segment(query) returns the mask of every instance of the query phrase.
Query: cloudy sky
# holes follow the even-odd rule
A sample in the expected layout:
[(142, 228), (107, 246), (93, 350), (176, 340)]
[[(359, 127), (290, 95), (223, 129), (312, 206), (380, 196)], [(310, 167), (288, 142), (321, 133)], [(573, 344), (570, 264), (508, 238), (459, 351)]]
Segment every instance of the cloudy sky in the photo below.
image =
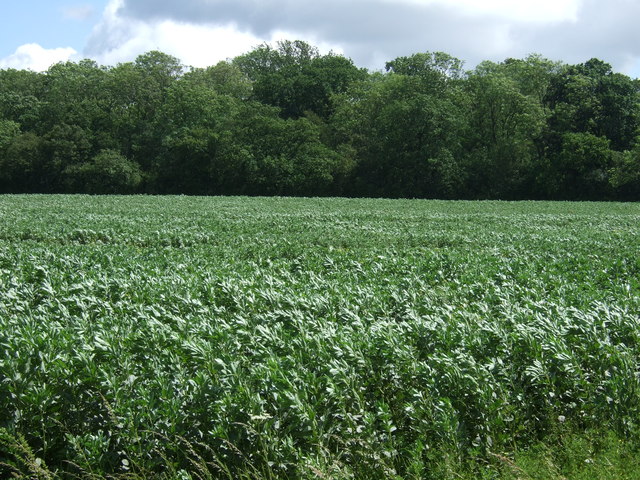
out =
[(260, 43), (286, 39), (304, 39), (325, 51), (333, 50), (351, 58), (359, 65), (375, 70), (382, 69), (385, 62), (399, 56), (426, 51), (444, 51), (464, 60), (470, 69), (483, 59), (499, 61), (509, 57), (521, 58), (530, 53), (539, 53), (550, 59), (578, 63), (596, 57), (611, 63), (616, 70), (640, 78), (640, 29), (637, 24), (640, 13), (640, 0), (259, 0), (26, 0), (21, 2), (0, 0), (3, 15), (0, 31), (0, 68), (27, 68), (43, 70), (53, 63), (69, 59), (93, 58), (105, 66), (132, 60), (141, 53), (155, 49), (174, 55), (187, 65), (204, 66), (244, 53)]

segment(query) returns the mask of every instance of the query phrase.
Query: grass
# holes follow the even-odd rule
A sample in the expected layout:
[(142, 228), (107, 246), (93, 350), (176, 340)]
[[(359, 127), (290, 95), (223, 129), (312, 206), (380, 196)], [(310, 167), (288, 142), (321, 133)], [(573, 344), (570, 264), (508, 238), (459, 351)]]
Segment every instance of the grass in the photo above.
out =
[(638, 454), (640, 323), (640, 207), (636, 204), (251, 198), (37, 196), (5, 196), (0, 199), (0, 474), (29, 478), (571, 478), (640, 478)]

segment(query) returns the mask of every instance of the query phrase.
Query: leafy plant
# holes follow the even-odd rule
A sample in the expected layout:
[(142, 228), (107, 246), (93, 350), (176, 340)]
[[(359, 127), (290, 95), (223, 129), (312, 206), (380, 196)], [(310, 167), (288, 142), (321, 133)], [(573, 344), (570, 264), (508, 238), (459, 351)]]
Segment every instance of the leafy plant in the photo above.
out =
[(0, 206), (0, 470), (20, 478), (458, 478), (528, 478), (547, 458), (549, 478), (593, 473), (578, 455), (585, 444), (605, 479), (639, 466), (631, 460), (638, 443), (640, 408), (640, 263), (637, 256), (640, 212), (635, 204), (465, 202), (219, 197), (2, 196)]

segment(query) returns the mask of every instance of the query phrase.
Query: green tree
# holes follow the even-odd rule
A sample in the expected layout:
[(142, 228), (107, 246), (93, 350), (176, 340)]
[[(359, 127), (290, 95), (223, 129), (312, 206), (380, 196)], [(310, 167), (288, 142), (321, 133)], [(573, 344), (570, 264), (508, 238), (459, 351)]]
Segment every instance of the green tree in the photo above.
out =
[[(185, 70), (178, 59), (158, 51), (147, 52), (131, 62), (105, 68), (90, 60), (58, 63), (44, 73), (0, 69), (0, 187), (2, 191), (49, 192), (74, 190), (104, 192), (119, 188), (153, 193), (326, 195), (331, 194), (457, 198), (636, 198), (638, 187), (638, 134), (640, 130), (640, 82), (612, 71), (611, 66), (595, 58), (579, 65), (565, 65), (535, 55), (496, 63), (483, 62), (470, 72), (463, 71), (463, 61), (442, 52), (422, 52), (388, 61), (385, 72), (370, 73), (355, 66), (350, 59), (331, 53), (322, 56), (316, 47), (302, 41), (283, 41), (272, 46), (264, 44), (234, 59), (206, 68)], [(103, 184), (88, 180), (92, 173), (111, 179)]]
[(133, 63), (124, 63), (111, 68), (106, 81), (105, 92), (111, 119), (111, 129), (121, 152), (127, 156), (134, 156), (134, 146), (142, 131), (148, 128), (150, 118), (145, 118), (141, 103), (142, 92), (145, 88), (139, 71)]
[(482, 64), (469, 77), (465, 85), (468, 92), (470, 127), (465, 136), (470, 158), (470, 189), (474, 196), (493, 198), (525, 198), (534, 195), (533, 188), (540, 160), (536, 141), (540, 138), (544, 124), (545, 116), (542, 106), (534, 95), (525, 95), (516, 80), (501, 68), (494, 69)]
[(140, 56), (132, 63), (120, 64), (111, 70), (107, 87), (114, 132), (117, 139), (118, 150), (141, 166), (146, 171), (150, 171), (152, 163), (161, 153), (165, 119), (160, 117), (159, 113), (166, 100), (168, 89), (182, 76), (183, 68), (178, 59), (158, 51), (152, 51)]
[(612, 152), (612, 160), (611, 167), (608, 172), (609, 184), (612, 189), (616, 198), (624, 200), (636, 201), (640, 200), (640, 145), (637, 144), (632, 150), (621, 152)]
[(5, 149), (5, 155), (0, 157), (0, 184), (4, 193), (43, 193), (43, 139), (33, 132), (24, 132), (12, 137)]
[(305, 42), (300, 40), (292, 41), (287, 40), (278, 42), (275, 48), (265, 43), (248, 52), (233, 59), (233, 64), (238, 66), (253, 82), (258, 81), (260, 78), (287, 68), (309, 64), (311, 60), (319, 56), (319, 52), (317, 48), (312, 46)]
[(556, 160), (559, 179), (561, 183), (560, 195), (565, 198), (585, 200), (591, 200), (602, 198), (607, 192), (609, 183), (607, 174), (611, 166), (612, 155), (610, 148), (610, 141), (604, 137), (600, 137), (590, 133), (576, 133), (570, 132), (563, 135), (562, 148)]
[(441, 86), (450, 80), (457, 80), (465, 78), (466, 74), (463, 69), (464, 62), (444, 52), (425, 52), (411, 55), (407, 57), (399, 57), (391, 61), (386, 63), (386, 70), (397, 74), (420, 77), (427, 81), (433, 82), (437, 86)]
[(4, 120), (0, 119), (0, 192), (4, 192), (9, 190), (9, 183), (12, 179), (13, 173), (12, 159), (7, 154), (9, 147), (20, 134), (20, 126), (18, 123), (11, 120)]
[(215, 65), (205, 68), (196, 68), (189, 71), (185, 74), (182, 81), (210, 88), (221, 94), (244, 100), (248, 99), (252, 93), (252, 83), (248, 75), (243, 72), (238, 65), (230, 62), (222, 61)]
[(35, 129), (38, 125), (43, 104), (41, 98), (43, 94), (44, 82), (44, 75), (30, 71), (22, 70), (9, 69), (5, 70), (0, 70), (0, 117), (9, 120), (19, 123), (22, 129), (26, 131)]
[(55, 64), (48, 69), (44, 78), (44, 89), (42, 97), (45, 103), (41, 116), (41, 124), (40, 133), (44, 133), (58, 124), (76, 125), (82, 128), (90, 130), (98, 130), (105, 127), (108, 123), (108, 113), (105, 96), (105, 83), (107, 75), (106, 69), (101, 68), (93, 60), (83, 60), (79, 62), (68, 62)]
[(246, 193), (265, 195), (300, 195), (307, 196), (337, 194), (336, 186), (340, 184), (345, 172), (339, 155), (321, 141), (321, 127), (308, 119), (282, 119), (275, 108), (253, 104), (238, 118), (234, 127), (235, 139), (243, 149), (236, 148), (234, 153), (237, 158), (243, 159), (244, 171), (247, 176), (247, 186)]
[(613, 73), (610, 65), (598, 59), (592, 59), (582, 64), (571, 66), (554, 77), (546, 97), (546, 101), (553, 112), (549, 120), (550, 133), (557, 149), (560, 145), (560, 139), (565, 132), (582, 132), (608, 138), (611, 143), (611, 148), (618, 151), (629, 150), (633, 146), (640, 124), (640, 84), (625, 75)]
[(142, 176), (139, 166), (114, 150), (103, 150), (89, 161), (85, 163), (68, 166), (65, 171), (66, 183), (70, 191), (94, 194), (118, 194), (135, 193), (142, 181)]
[(537, 54), (532, 54), (523, 59), (519, 59), (509, 58), (500, 63), (496, 63), (488, 61), (481, 62), (475, 69), (475, 73), (479, 75), (491, 75), (500, 74), (506, 76), (514, 82), (520, 93), (535, 100), (544, 106), (552, 81), (559, 75), (563, 74), (566, 70), (567, 66), (561, 62), (552, 61)]
[(354, 158), (354, 193), (358, 195), (404, 197), (450, 197), (456, 195), (464, 179), (464, 170), (461, 164), (461, 135), (465, 122), (458, 82), (450, 82), (443, 79), (435, 88), (431, 76), (389, 73), (385, 75), (372, 75), (367, 82), (357, 84), (344, 95), (336, 97), (337, 109), (332, 119), (332, 126), (336, 135), (336, 148)]
[(351, 60), (332, 53), (321, 56), (316, 48), (302, 41), (286, 41), (277, 43), (277, 49), (265, 44), (244, 55), (236, 58), (234, 62), (253, 82), (253, 95), (256, 100), (280, 108), (283, 118), (299, 118), (310, 112), (326, 119), (330, 115), (331, 96), (345, 91), (350, 84), (365, 77), (367, 72), (356, 67)]
[(17, 137), (20, 133), (20, 126), (18, 123), (11, 120), (4, 120), (0, 119), (0, 154), (2, 154), (5, 150), (11, 143), (15, 137)]
[[(639, 83), (624, 75), (613, 72), (610, 65), (598, 59), (592, 59), (582, 64), (570, 66), (554, 77), (545, 100), (550, 110), (545, 136), (546, 153), (550, 165), (547, 183), (556, 185), (555, 196), (563, 198), (607, 198), (611, 193), (612, 186), (621, 184), (624, 175), (616, 180), (608, 179), (609, 174), (623, 172), (629, 163), (623, 160), (634, 147), (640, 124), (640, 106)], [(610, 165), (617, 158), (620, 170)]]
[[(184, 78), (174, 83), (167, 91), (166, 100), (159, 112), (159, 117), (165, 121), (157, 128), (163, 134), (160, 154), (156, 157), (151, 170), (154, 188), (159, 191), (175, 193), (204, 194), (220, 193), (221, 184), (230, 181), (222, 172), (229, 172), (226, 167), (229, 144), (233, 142), (232, 125), (241, 107), (241, 101), (231, 96), (221, 94), (206, 84), (194, 82), (192, 78)], [(238, 179), (233, 179), (232, 184), (236, 183)]]

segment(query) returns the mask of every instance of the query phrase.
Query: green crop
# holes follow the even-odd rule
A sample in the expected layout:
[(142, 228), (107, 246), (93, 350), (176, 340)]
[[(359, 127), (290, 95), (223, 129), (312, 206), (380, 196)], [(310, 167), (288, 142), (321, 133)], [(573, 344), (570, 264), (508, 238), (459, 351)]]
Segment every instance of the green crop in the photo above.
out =
[(0, 196), (0, 472), (30, 478), (250, 478), (445, 478), (448, 465), (466, 465), (477, 477), (504, 469), (493, 461), (571, 432), (603, 431), (637, 445), (640, 413), (640, 211), (637, 204), (458, 202), (390, 200), (156, 197)]

